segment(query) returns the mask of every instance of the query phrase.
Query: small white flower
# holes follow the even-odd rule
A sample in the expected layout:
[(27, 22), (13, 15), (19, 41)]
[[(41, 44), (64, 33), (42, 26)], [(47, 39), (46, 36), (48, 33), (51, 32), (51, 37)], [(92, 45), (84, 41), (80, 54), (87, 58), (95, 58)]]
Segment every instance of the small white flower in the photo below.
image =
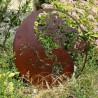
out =
[(92, 12), (97, 14), (97, 9), (93, 7), (91, 10)]
[(96, 33), (98, 32), (98, 27), (96, 26), (95, 25), (93, 32)]
[(78, 71), (77, 70), (77, 68), (74, 64), (74, 72)]
[(36, 89), (34, 89), (33, 92), (35, 94), (39, 91)]
[(97, 38), (96, 43), (98, 46), (98, 40)]
[(82, 24), (80, 25), (83, 30), (84, 30), (88, 29), (83, 25)]
[(88, 15), (88, 18), (91, 20), (95, 20), (93, 15), (89, 14), (91, 15)]
[(79, 19), (79, 17), (76, 12), (72, 12), (72, 16), (78, 19)]
[(45, 9), (51, 8), (52, 10), (53, 6), (51, 4), (47, 4), (45, 3), (41, 5), (43, 6), (42, 7)]
[(97, 26), (98, 26), (98, 22), (96, 22), (92, 25)]
[(69, 0), (69, 3), (73, 3), (73, 0)]

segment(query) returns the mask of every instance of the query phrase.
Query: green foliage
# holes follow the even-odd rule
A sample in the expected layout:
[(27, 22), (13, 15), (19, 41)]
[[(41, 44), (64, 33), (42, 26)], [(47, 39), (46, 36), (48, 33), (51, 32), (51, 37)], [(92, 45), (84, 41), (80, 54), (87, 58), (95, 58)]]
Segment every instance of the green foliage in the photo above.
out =
[(23, 5), (19, 6), (19, 11), (21, 11), (21, 13), (25, 13), (30, 11), (31, 10), (30, 6), (31, 0), (26, 0), (26, 1)]
[(44, 0), (44, 3), (50, 3), (54, 1), (55, 0)]
[[(20, 93), (22, 88), (26, 87), (25, 86), (22, 82), (22, 78), (19, 79), (19, 73), (16, 68), (14, 64), (14, 61), (13, 56), (14, 58), (13, 49), (13, 40), (16, 30), (15, 28), (15, 30), (13, 29), (20, 25), (21, 21), (24, 21), (22, 20), (26, 17), (22, 18), (21, 19), (22, 15), (28, 15), (26, 14), (30, 11), (31, 11), (29, 7), (29, 4), (31, 0), (27, 0), (24, 4), (20, 6), (18, 11), (13, 10), (9, 10), (9, 5), (10, 7), (11, 1), (9, 0), (0, 0), (0, 98), (23, 98), (24, 95), (24, 98), (29, 98), (31, 95), (30, 94)], [(20, 87), (20, 91), (19, 89)]]
[[(98, 32), (96, 28), (94, 27), (98, 27), (97, 20), (98, 22), (98, 7), (95, 2), (92, 1), (94, 0), (87, 0), (90, 2), (86, 3), (82, 3), (77, 1), (76, 3), (71, 4), (68, 2), (63, 3), (58, 0), (56, 1), (53, 0), (52, 4), (54, 7), (55, 8), (65, 11), (67, 11), (69, 14), (74, 16), (74, 18), (76, 18), (81, 25), (84, 30), (85, 35), (89, 41), (90, 42), (91, 42), (88, 48), (89, 48), (88, 57), (87, 61), (86, 66), (82, 74), (76, 79), (73, 75), (72, 79), (70, 79), (57, 87), (51, 88), (53, 89), (42, 90), (36, 93), (32, 91), (34, 91), (34, 87), (33, 87), (27, 83), (23, 83), (23, 78), (21, 78), (19, 77), (19, 73), (16, 68), (14, 64), (13, 55), (14, 57), (13, 50), (13, 41), (14, 35), (12, 31), (11, 30), (16, 27), (20, 25), (21, 21), (23, 21), (24, 20), (20, 17), (29, 11), (30, 11), (30, 7), (29, 6), (30, 0), (26, 0), (28, 1), (24, 4), (20, 6), (18, 11), (8, 11), (7, 9), (9, 8), (10, 4), (10, 0), (0, 0), (0, 29), (2, 28), (1, 24), (3, 23), (7, 23), (9, 27), (8, 28), (6, 27), (2, 30), (0, 32), (0, 38), (2, 35), (2, 39), (0, 39), (0, 98), (46, 98), (71, 98), (69, 97), (78, 98), (98, 98), (98, 48), (96, 48), (95, 41), (96, 38), (98, 38)], [(51, 43), (51, 38), (47, 37), (45, 39), (41, 39), (42, 38), (42, 34), (40, 37), (40, 38), (45, 46), (45, 47), (48, 50), (56, 47), (55, 44), (48, 44)], [(78, 72), (80, 67), (83, 67), (81, 65), (83, 61), (81, 58), (82, 57), (77, 57), (78, 66), (77, 64)], [(74, 23), (70, 20), (67, 25), (73, 27), (74, 25)], [(45, 0), (45, 2), (50, 3), (52, 0)], [(59, 66), (57, 66), (53, 69), (58, 69)], [(36, 25), (41, 22), (42, 24), (42, 21), (36, 23)], [(93, 9), (97, 9), (97, 13), (96, 10), (91, 10)], [(60, 16), (64, 17), (63, 15)], [(38, 32), (41, 33), (43, 32)], [(80, 10), (81, 8), (81, 12)], [(83, 14), (82, 12), (83, 10)], [(93, 14), (93, 18), (92, 16)], [(89, 15), (89, 19), (88, 17)]]
[(2, 23), (6, 24), (2, 27), (2, 25), (0, 25), (0, 28), (4, 28), (3, 29), (0, 33), (3, 37), (4, 37), (2, 42), (0, 42), (0, 46), (2, 46), (0, 48), (4, 48), (5, 50), (6, 46), (6, 43), (8, 39), (9, 39), (12, 32), (10, 32), (11, 30), (12, 29), (17, 26), (19, 26), (22, 20), (21, 18), (24, 12), (25, 13), (32, 11), (31, 10), (29, 5), (31, 2), (31, 0), (26, 0), (26, 2), (19, 6), (19, 10), (18, 11), (12, 10), (8, 11), (10, 10), (8, 10), (10, 5), (11, 5), (11, 1), (9, 0), (1, 0), (0, 3), (0, 24), (4, 24)]
[[(36, 97), (41, 98), (97, 98), (98, 96), (97, 89), (98, 91), (97, 79), (98, 75), (97, 73), (98, 69), (97, 69), (98, 67), (92, 66), (94, 67), (91, 67), (87, 66), (84, 72), (84, 74), (83, 74), (77, 79), (74, 78), (74, 77), (70, 80), (69, 78), (69, 81), (65, 82), (58, 87), (54, 87), (53, 89), (49, 89), (45, 91), (40, 91), (38, 96), (37, 94)], [(93, 62), (92, 63), (93, 65)]]
[[(92, 40), (94, 40), (94, 38), (98, 38), (98, 27), (97, 23), (98, 19), (97, 13), (98, 15), (98, 8), (97, 3), (93, 2), (93, 3), (89, 1), (90, 2), (84, 2), (86, 3), (78, 1), (74, 3), (70, 4), (70, 2), (67, 2), (67, 1), (63, 3), (59, 1), (55, 1), (51, 4), (55, 7), (54, 8), (62, 10), (67, 12), (71, 14), (69, 15), (71, 15), (76, 19), (77, 19), (80, 24), (80, 25), (84, 31), (85, 35), (86, 35), (87, 39), (91, 41)], [(98, 2), (96, 0), (94, 1)]]
[(5, 17), (4, 16), (6, 15), (4, 15), (7, 11), (8, 8), (10, 4), (10, 0), (0, 0), (0, 23), (3, 21)]
[[(40, 44), (41, 42), (42, 46), (47, 50), (45, 51), (51, 51), (53, 49), (59, 48), (63, 43), (64, 45), (66, 48), (66, 49), (70, 47), (70, 46), (76, 42), (75, 37), (78, 36), (80, 41), (80, 38), (82, 41), (82, 37), (83, 35), (81, 31), (77, 35), (77, 31), (80, 30), (79, 26), (78, 25), (70, 16), (64, 13), (58, 11), (54, 11), (49, 13), (44, 12), (40, 14), (39, 15), (36, 20), (35, 25), (35, 33)], [(68, 30), (70, 31), (65, 33), (63, 30), (65, 28), (69, 27), (68, 28), (70, 27), (71, 29), (74, 28), (72, 29), (76, 28), (74, 31), (71, 32), (71, 30)], [(52, 28), (50, 27), (55, 26), (59, 29), (56, 32), (52, 30)], [(56, 19), (58, 17), (58, 19), (61, 19), (61, 22), (64, 21), (64, 23), (58, 23), (59, 20), (57, 20)], [(54, 20), (50, 17), (52, 17), (52, 15), (55, 19), (55, 22), (53, 22)], [(48, 20), (52, 22), (50, 24), (50, 22), (48, 23), (46, 19), (50, 19)], [(59, 13), (57, 15), (59, 16), (53, 16), (53, 15), (57, 14), (55, 13)], [(45, 28), (41, 30), (40, 28), (42, 27), (46, 27)], [(46, 28), (47, 25), (51, 26), (48, 28)], [(71, 40), (66, 40), (67, 38)], [(54, 33), (51, 35), (49, 34)], [(76, 32), (75, 30), (77, 29), (77, 30)]]
[(46, 3), (51, 3), (55, 0), (39, 0), (39, 1), (41, 4)]

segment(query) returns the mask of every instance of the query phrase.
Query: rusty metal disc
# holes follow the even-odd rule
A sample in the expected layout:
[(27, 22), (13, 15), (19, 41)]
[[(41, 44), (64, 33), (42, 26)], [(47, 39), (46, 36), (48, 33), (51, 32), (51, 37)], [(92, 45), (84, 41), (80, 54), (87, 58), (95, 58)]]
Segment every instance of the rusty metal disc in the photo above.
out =
[[(47, 57), (44, 47), (39, 43), (36, 36), (35, 37), (34, 28), (34, 23), (36, 19), (37, 16), (44, 11), (49, 12), (54, 10), (52, 9), (43, 9), (45, 10), (40, 10), (33, 13), (25, 19), (18, 29), (16, 33), (15, 39), (14, 42), (14, 46), (13, 50), (15, 54), (15, 64), (22, 76), (24, 76), (24, 78), (32, 84), (35, 85), (46, 85), (48, 83), (50, 87), (55, 81), (56, 84), (59, 80), (60, 82), (64, 81), (56, 78), (56, 77), (60, 76), (64, 74), (68, 77), (71, 77), (74, 71), (74, 64), (72, 59), (68, 52), (67, 52), (63, 46), (58, 48), (59, 49), (53, 49), (51, 52), (52, 56), (53, 55), (55, 56), (52, 58)], [(56, 65), (61, 66), (62, 68), (62, 69), (59, 73), (59, 74), (54, 72), (56, 71), (54, 69)], [(55, 57), (56, 55), (56, 59)], [(57, 79), (57, 81), (55, 80)]]

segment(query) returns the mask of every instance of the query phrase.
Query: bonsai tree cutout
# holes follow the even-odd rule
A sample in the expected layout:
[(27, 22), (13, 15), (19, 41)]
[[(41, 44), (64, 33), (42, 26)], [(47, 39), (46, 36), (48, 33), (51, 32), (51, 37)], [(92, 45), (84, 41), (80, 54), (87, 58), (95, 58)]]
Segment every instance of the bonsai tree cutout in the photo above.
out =
[(37, 86), (39, 85), (45, 87), (46, 87), (47, 85), (51, 87), (54, 85), (58, 85), (56, 84), (61, 83), (65, 80), (67, 75), (70, 79), (74, 71), (74, 64), (77, 65), (76, 62), (78, 61), (77, 58), (79, 56), (84, 59), (83, 63), (82, 64), (83, 67), (79, 74), (78, 73), (77, 78), (83, 69), (84, 69), (87, 57), (87, 41), (82, 29), (76, 19), (75, 20), (72, 16), (65, 12), (59, 10), (53, 9), (42, 9), (33, 13), (25, 19), (18, 29), (14, 40), (14, 45), (13, 50), (15, 54), (15, 64), (22, 76), (23, 74), (24, 78), (32, 84)]

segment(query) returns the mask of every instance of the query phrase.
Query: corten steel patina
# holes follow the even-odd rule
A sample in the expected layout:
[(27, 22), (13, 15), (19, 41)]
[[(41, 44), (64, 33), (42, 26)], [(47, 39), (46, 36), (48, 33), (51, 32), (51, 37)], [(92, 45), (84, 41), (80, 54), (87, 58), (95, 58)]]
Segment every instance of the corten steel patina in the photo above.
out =
[[(53, 77), (54, 78), (56, 83), (58, 81), (62, 82), (64, 80), (57, 79), (57, 81), (55, 77), (60, 76), (60, 75), (64, 74), (69, 77), (71, 77), (74, 71), (74, 64), (72, 59), (71, 58), (71, 57), (65, 49), (64, 45), (63, 44), (63, 40), (64, 40), (67, 38), (64, 38), (63, 33), (61, 37), (60, 38), (60, 34), (58, 37), (53, 36), (53, 33), (57, 31), (57, 26), (55, 27), (52, 26), (50, 22), (49, 24), (49, 19), (48, 21), (49, 26), (48, 24), (49, 29), (51, 26), (52, 30), (51, 33), (49, 35), (53, 37), (55, 43), (55, 41), (61, 43), (61, 47), (57, 49), (53, 49), (51, 52), (51, 53), (54, 57), (53, 58), (49, 58), (46, 54), (45, 50), (42, 45), (38, 42), (36, 35), (35, 37), (34, 28), (34, 23), (36, 19), (37, 16), (44, 11), (48, 13), (49, 12), (55, 10), (53, 9), (43, 9), (45, 10), (40, 10), (33, 13), (25, 19), (18, 29), (16, 33), (15, 39), (14, 42), (14, 50), (13, 48), (15, 55), (15, 64), (22, 76), (23, 74), (24, 78), (32, 84), (36, 85), (40, 85), (42, 84), (46, 85), (46, 81), (51, 86), (54, 81)], [(62, 67), (63, 69), (61, 70), (59, 74), (58, 74), (54, 72), (53, 73), (53, 69), (55, 65), (63, 66)], [(71, 33), (76, 31), (77, 33), (77, 30), (69, 27), (62, 30), (65, 32), (69, 32)], [(80, 50), (86, 46), (85, 45), (84, 43), (82, 46), (82, 48), (78, 46), (82, 44), (80, 44), (78, 43), (78, 45), (76, 43), (76, 47), (80, 49)], [(58, 25), (60, 25), (64, 22), (60, 19), (60, 17), (57, 21), (62, 23), (60, 24), (59, 22)], [(41, 30), (44, 28), (39, 27), (39, 30)], [(51, 18), (54, 17), (52, 14)], [(43, 27), (46, 29), (47, 29), (47, 27)], [(82, 43), (83, 43), (83, 41), (79, 42)], [(58, 11), (57, 9), (56, 11)], [(70, 15), (69, 17), (71, 17)], [(62, 40), (60, 40), (61, 38)]]

